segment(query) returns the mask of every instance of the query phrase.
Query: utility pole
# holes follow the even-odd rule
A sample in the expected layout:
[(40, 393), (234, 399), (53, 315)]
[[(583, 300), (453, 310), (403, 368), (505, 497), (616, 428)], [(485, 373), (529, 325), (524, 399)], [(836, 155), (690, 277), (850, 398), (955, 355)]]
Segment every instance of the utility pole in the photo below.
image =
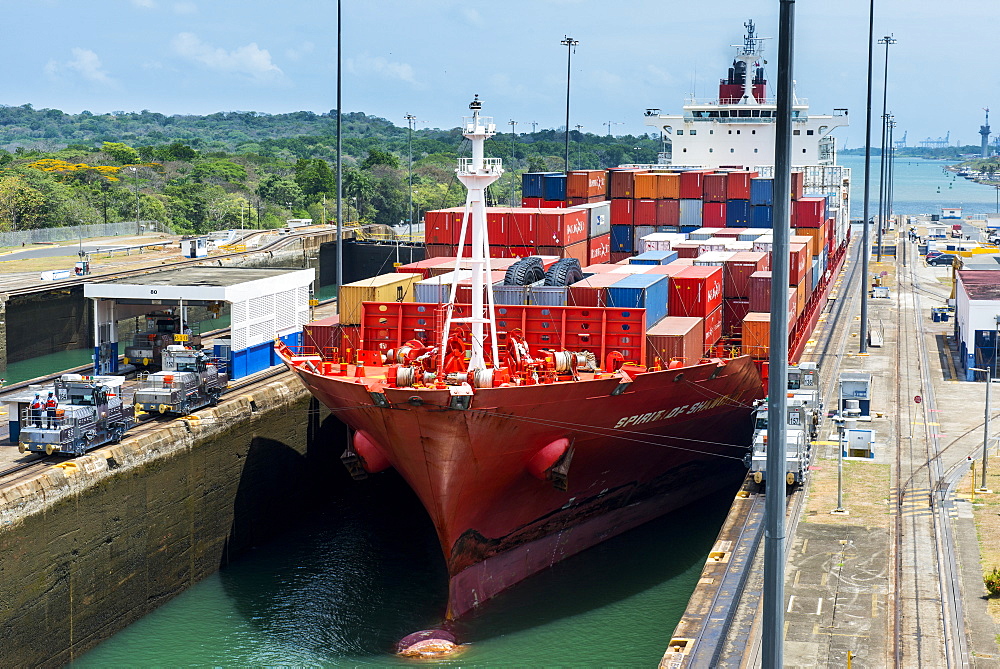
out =
[(581, 130), (583, 126), (581, 124), (577, 124), (575, 127), (577, 131), (578, 135), (578, 167), (581, 162), (582, 145), (581, 138)]
[(614, 125), (618, 125), (623, 124), (623, 122), (619, 122), (607, 121), (604, 125), (608, 125), (608, 132), (607, 134), (609, 137), (612, 136), (612, 126)]
[(980, 368), (969, 367), (970, 370), (985, 373), (986, 377), (985, 413), (983, 442), (982, 463), (982, 472), (981, 485), (977, 492), (983, 493), (988, 492), (986, 483), (987, 465), (988, 448), (990, 425), (990, 399), (992, 380), (992, 367)]
[(868, 303), (868, 265), (870, 256), (869, 227), (870, 181), (871, 143), (871, 130), (872, 82), (874, 36), (874, 6), (875, 0), (870, 0), (868, 54), (866, 125), (865, 164), (863, 208), (863, 222), (862, 251), (860, 259), (862, 266), (861, 295), (861, 311), (860, 316), (861, 326), (859, 354), (866, 354), (868, 343), (868, 323), (867, 319)]
[(878, 44), (885, 44), (885, 64), (883, 88), (883, 101), (882, 120), (883, 118), (881, 153), (879, 195), (879, 226), (877, 232), (877, 261), (881, 263), (882, 255), (882, 237), (887, 211), (885, 192), (886, 171), (888, 167), (887, 144), (889, 133), (888, 127), (889, 119), (887, 112), (887, 83), (889, 46), (897, 42), (891, 34), (878, 39)]
[(516, 137), (515, 126), (519, 123), (515, 120), (509, 120), (508, 123), (511, 127), (511, 161), (510, 165), (511, 177), (509, 201), (509, 207), (514, 207), (515, 178), (516, 172), (513, 165), (515, 157), (515, 145)]
[(887, 167), (886, 202), (885, 214), (887, 220), (891, 220), (893, 215), (894, 177), (895, 148), (893, 142), (894, 130), (896, 123), (892, 114), (890, 114), (888, 124), (888, 154)]
[(564, 169), (567, 174), (569, 171), (569, 132), (570, 126), (569, 122), (570, 116), (570, 85), (571, 63), (571, 56), (575, 48), (579, 41), (566, 36), (560, 43), (567, 47), (567, 78), (566, 109), (565, 132), (565, 148)]
[(136, 203), (136, 234), (141, 234), (140, 219), (139, 197), (138, 188), (138, 166), (133, 166), (130, 168), (133, 173), (134, 179), (134, 187)]
[[(785, 290), (773, 290), (771, 296), (771, 309), (768, 393), (768, 443), (766, 463), (764, 585), (763, 599), (762, 666), (769, 668), (782, 667), (784, 632), (785, 496), (785, 449), (787, 437), (788, 316)], [(790, 272), (790, 224), (792, 145), (792, 115), (795, 0), (780, 0), (777, 85), (775, 131), (774, 200), (772, 278), (773, 286), (788, 286)], [(748, 47), (753, 47), (752, 40), (748, 38)]]
[(408, 212), (407, 216), (409, 224), (408, 234), (410, 243), (413, 243), (413, 207), (412, 200), (413, 196), (412, 177), (412, 135), (416, 118), (413, 114), (406, 114), (405, 117), (408, 123), (408, 179), (409, 197)]
[(343, 240), (342, 217), (342, 187), (343, 183), (342, 164), (342, 25), (341, 0), (337, 1), (337, 79), (336, 83), (337, 111), (337, 194), (336, 217), (337, 222), (336, 265), (336, 275), (337, 297), (339, 305), (339, 292), (343, 283)]

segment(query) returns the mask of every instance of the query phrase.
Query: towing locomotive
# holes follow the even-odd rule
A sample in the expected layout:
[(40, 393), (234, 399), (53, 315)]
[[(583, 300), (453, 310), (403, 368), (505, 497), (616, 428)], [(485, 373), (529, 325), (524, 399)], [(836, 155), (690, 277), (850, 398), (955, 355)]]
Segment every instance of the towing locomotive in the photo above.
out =
[(135, 411), (156, 412), (163, 414), (187, 415), (190, 411), (211, 405), (216, 405), (226, 388), (228, 380), (227, 374), (219, 371), (218, 367), (205, 352), (180, 345), (168, 345), (162, 354), (162, 371), (141, 378), (134, 399)]
[(86, 377), (76, 374), (65, 374), (53, 382), (57, 405), (53, 415), (34, 410), (24, 417), (19, 437), (19, 452), (43, 452), (48, 455), (59, 454), (77, 456), (105, 444), (119, 442), (127, 430), (135, 425), (135, 415), (133, 407), (122, 402), (119, 390), (124, 381), (124, 377)]

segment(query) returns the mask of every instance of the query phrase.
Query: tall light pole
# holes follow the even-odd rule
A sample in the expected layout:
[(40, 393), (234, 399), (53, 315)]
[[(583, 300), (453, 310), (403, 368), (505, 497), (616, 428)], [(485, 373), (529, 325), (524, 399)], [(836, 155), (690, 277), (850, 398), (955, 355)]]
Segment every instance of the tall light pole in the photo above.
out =
[(986, 478), (988, 449), (990, 422), (990, 394), (992, 382), (992, 367), (980, 368), (969, 367), (970, 370), (985, 373), (986, 388), (985, 403), (985, 414), (982, 459), (982, 473), (981, 484), (979, 492), (987, 492)]
[(888, 154), (887, 169), (888, 173), (886, 189), (886, 204), (885, 213), (887, 219), (891, 219), (893, 215), (894, 181), (895, 151), (893, 140), (895, 124), (894, 116), (890, 114), (888, 124)]
[(867, 315), (868, 307), (868, 264), (870, 256), (869, 237), (870, 172), (871, 152), (871, 135), (872, 79), (874, 36), (874, 6), (875, 0), (870, 0), (868, 54), (866, 123), (865, 162), (863, 208), (863, 228), (861, 262), (862, 266), (861, 295), (861, 312), (860, 316), (861, 326), (859, 354), (866, 354), (868, 343)]
[(516, 135), (515, 126), (519, 123), (515, 120), (509, 120), (508, 123), (511, 127), (511, 151), (510, 168), (511, 178), (509, 200), (509, 207), (514, 207), (514, 197), (516, 172), (514, 168)]
[(537, 128), (538, 122), (533, 121), (531, 122), (527, 122), (531, 124), (532, 126), (532, 131), (533, 135), (535, 133)]
[(608, 125), (608, 131), (607, 136), (612, 136), (612, 126), (614, 125), (618, 125), (623, 124), (623, 122), (619, 122), (607, 121), (604, 125)]
[(577, 139), (578, 143), (578, 167), (582, 162), (582, 144), (581, 139), (582, 135), (581, 131), (583, 126), (580, 124), (573, 126), (576, 128), (578, 135)]
[(882, 255), (882, 236), (885, 219), (888, 215), (885, 194), (886, 171), (888, 167), (887, 144), (889, 132), (888, 126), (889, 122), (889, 117), (887, 113), (887, 82), (889, 47), (891, 44), (895, 44), (897, 40), (890, 34), (879, 39), (877, 43), (885, 45), (885, 65), (883, 87), (882, 134), (879, 193), (879, 223), (877, 233), (877, 261), (881, 263)]
[(571, 57), (576, 45), (580, 42), (566, 36), (560, 43), (567, 47), (567, 82), (566, 105), (565, 136), (565, 157), (564, 162), (566, 174), (569, 170), (569, 133), (570, 127), (569, 123), (570, 113), (570, 85), (571, 63)]
[(136, 234), (141, 234), (140, 222), (138, 183), (138, 166), (133, 166), (130, 168), (133, 173), (134, 179), (134, 188), (136, 203)]
[(337, 79), (336, 83), (337, 127), (337, 181), (336, 226), (337, 232), (336, 255), (336, 276), (337, 298), (339, 304), (339, 292), (343, 282), (343, 239), (342, 216), (342, 188), (343, 184), (342, 161), (342, 31), (341, 2), (338, 0), (337, 5)]
[[(771, 291), (770, 349), (768, 389), (768, 446), (766, 463), (764, 585), (763, 602), (762, 667), (782, 667), (784, 624), (785, 502), (785, 455), (787, 410), (788, 316), (783, 291)], [(774, 204), (772, 278), (775, 286), (788, 286), (790, 273), (789, 258), (790, 234), (793, 54), (795, 0), (780, 0), (774, 157)]]
[(408, 212), (407, 216), (409, 224), (409, 241), (413, 243), (413, 210), (412, 163), (412, 135), (416, 118), (413, 114), (406, 114), (404, 118), (408, 121), (408, 181), (409, 195)]

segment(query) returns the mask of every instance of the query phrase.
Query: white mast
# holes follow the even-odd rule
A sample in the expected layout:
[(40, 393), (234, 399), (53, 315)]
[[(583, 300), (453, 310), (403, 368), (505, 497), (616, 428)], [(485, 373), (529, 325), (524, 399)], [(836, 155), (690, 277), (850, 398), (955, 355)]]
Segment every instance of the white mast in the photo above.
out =
[[(458, 246), (456, 268), (460, 263), (466, 241), (466, 230), (471, 226), (471, 256), (470, 260), (472, 301), (470, 318), (452, 318), (458, 279), (457, 274), (453, 282), (441, 344), (446, 346), (451, 323), (470, 323), (472, 331), (471, 358), (468, 367), (469, 371), (486, 369), (484, 350), (485, 342), (485, 325), (489, 325), (491, 335), (493, 368), (498, 365), (498, 347), (496, 335), (495, 312), (490, 279), (491, 275), (488, 233), (486, 218), (486, 188), (503, 174), (502, 161), (498, 158), (484, 158), (484, 141), (497, 132), (492, 117), (479, 116), (482, 104), (477, 95), (469, 107), (472, 111), (472, 116), (463, 118), (463, 135), (472, 142), (472, 158), (459, 158), (457, 177), (467, 188), (466, 211)], [(487, 299), (484, 305), (484, 293)]]
[(748, 105), (757, 105), (761, 103), (753, 95), (753, 82), (755, 75), (754, 63), (758, 62), (763, 52), (763, 42), (765, 38), (756, 37), (754, 23), (750, 20), (744, 24), (747, 30), (743, 45), (730, 45), (737, 49), (736, 60), (744, 62), (745, 68), (744, 90), (740, 103)]

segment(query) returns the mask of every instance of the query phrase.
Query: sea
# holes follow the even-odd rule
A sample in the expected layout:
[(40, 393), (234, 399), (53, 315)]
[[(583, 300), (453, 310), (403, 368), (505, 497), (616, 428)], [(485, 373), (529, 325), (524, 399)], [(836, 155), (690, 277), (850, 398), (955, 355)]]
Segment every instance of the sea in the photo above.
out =
[[(282, 535), (244, 555), (74, 661), (78, 667), (135, 666), (411, 666), (416, 663), (393, 655), (394, 643), (407, 634), (439, 625), (445, 606), (446, 574), (434, 530), (417, 500), (399, 478), (388, 475), (335, 492)], [(455, 630), (466, 646), (461, 654), (432, 665), (472, 667), (547, 666), (656, 666), (684, 609), (726, 514), (732, 494), (721, 493), (606, 542), (569, 559), (499, 595)], [(996, 212), (997, 189), (971, 182), (944, 170), (948, 162), (896, 158), (893, 210), (900, 214), (940, 213), (941, 207), (961, 206), (967, 214)], [(839, 163), (852, 168), (852, 218), (863, 216), (864, 156), (843, 156)], [(878, 158), (872, 161), (870, 216), (878, 211)]]

